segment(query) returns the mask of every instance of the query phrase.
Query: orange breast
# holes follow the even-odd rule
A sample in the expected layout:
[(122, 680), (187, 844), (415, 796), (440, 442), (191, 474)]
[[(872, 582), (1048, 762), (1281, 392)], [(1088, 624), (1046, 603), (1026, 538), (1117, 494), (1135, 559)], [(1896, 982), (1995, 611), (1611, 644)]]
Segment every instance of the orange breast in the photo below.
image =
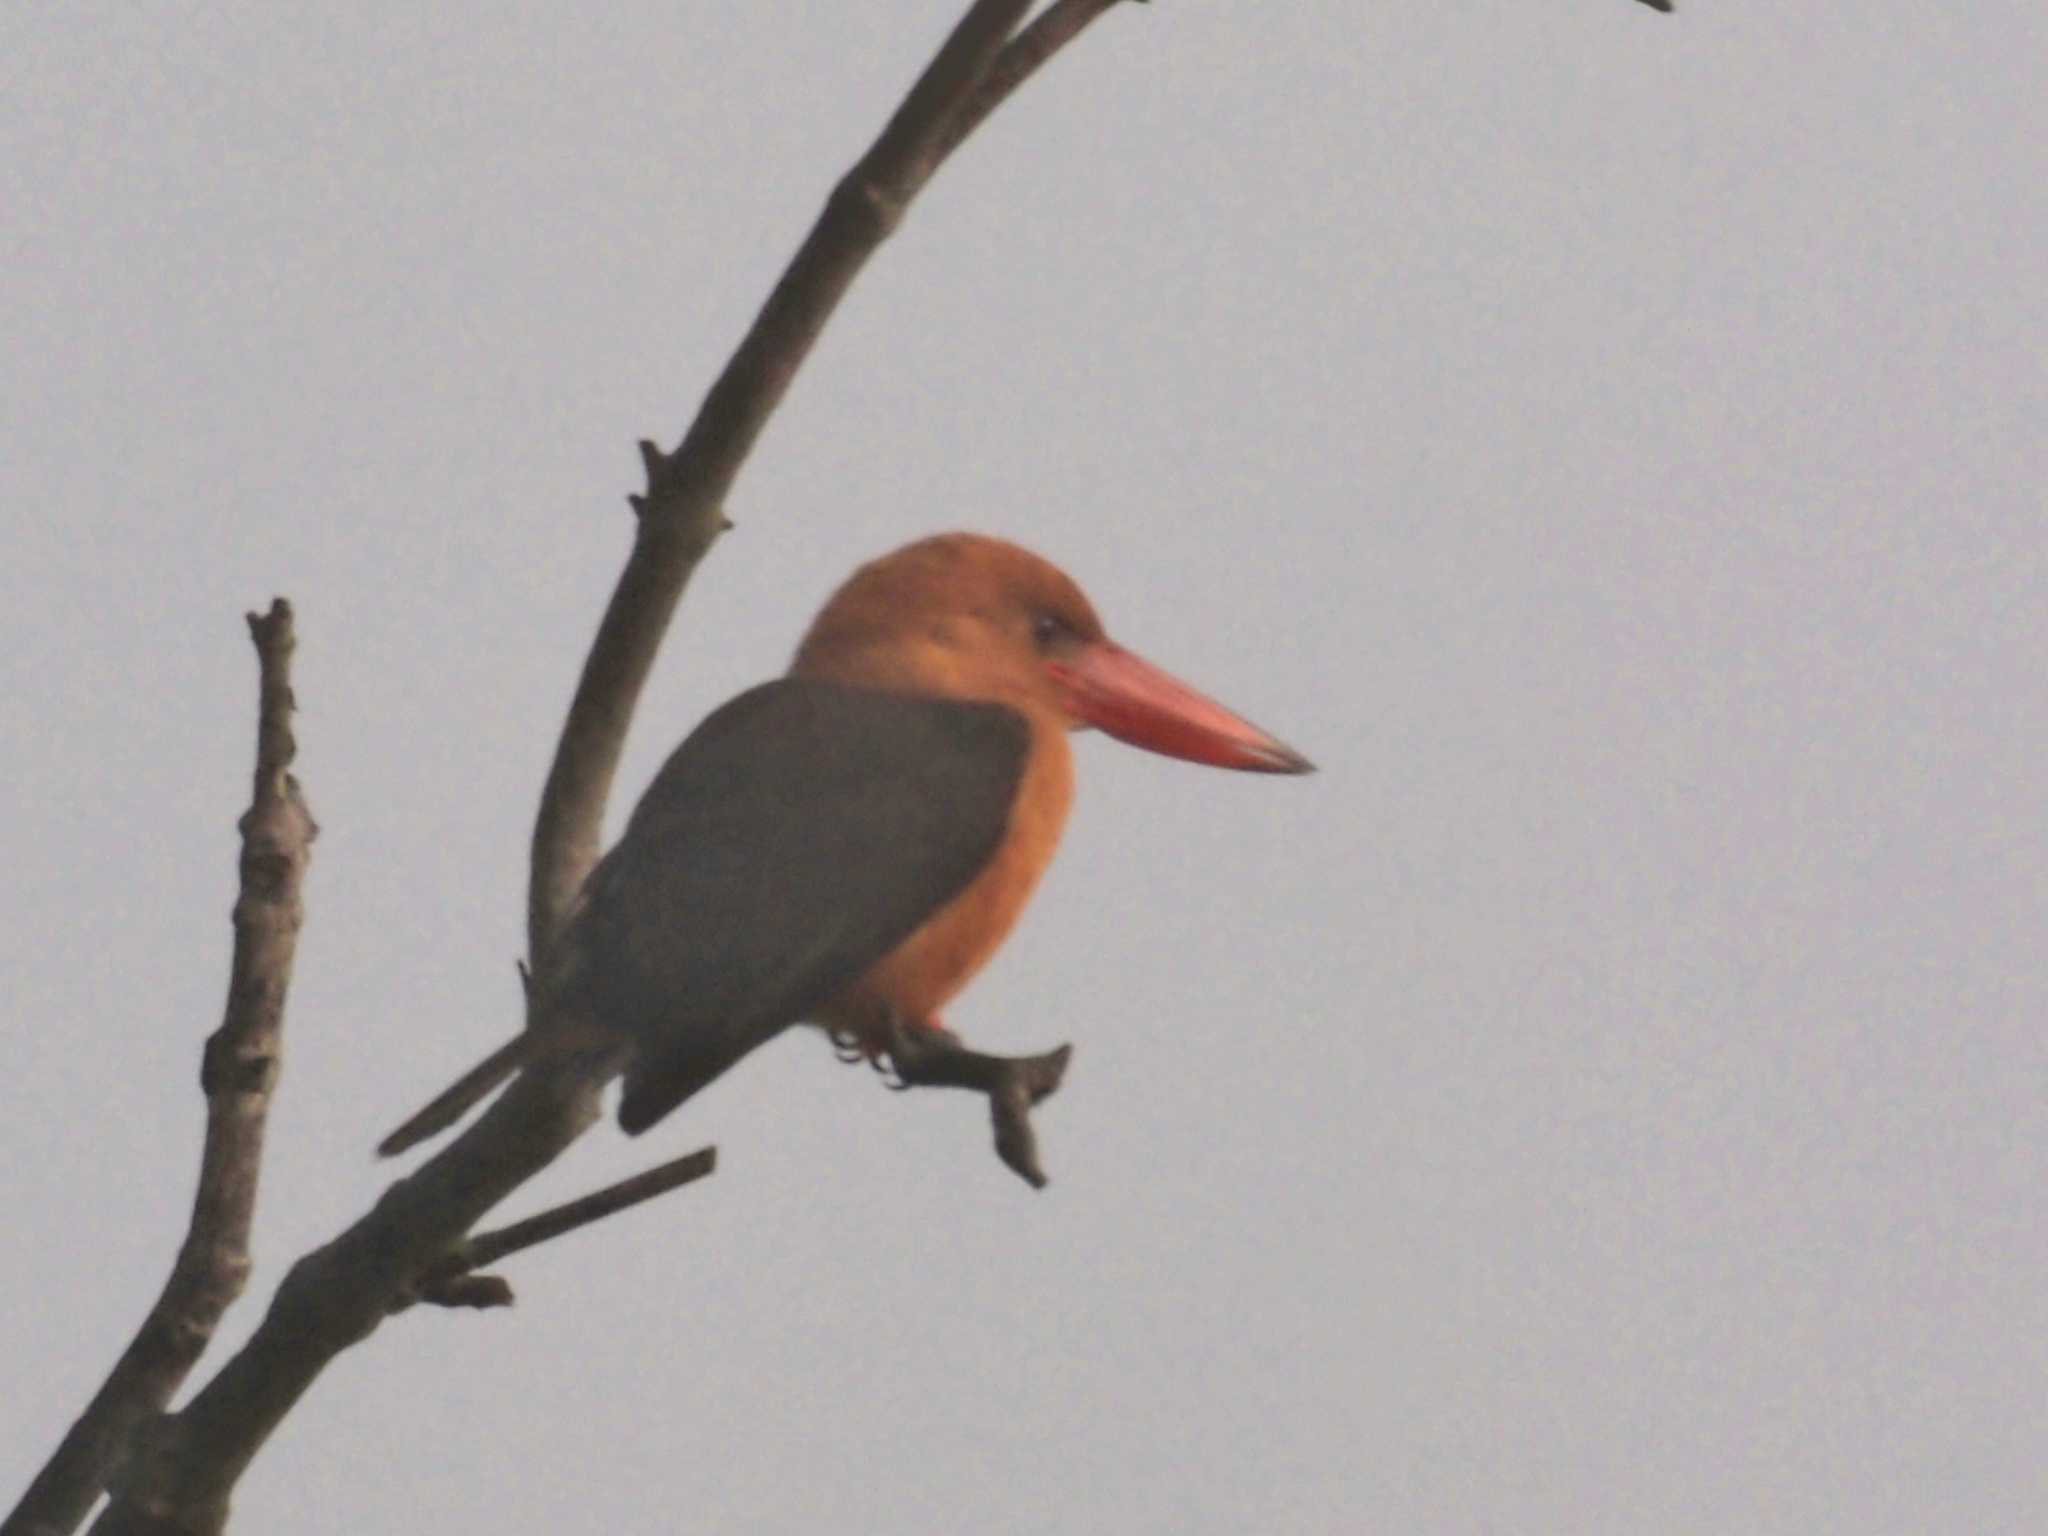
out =
[(819, 1013), (819, 1021), (837, 1033), (853, 1034), (877, 1049), (885, 1039), (888, 1011), (909, 1022), (931, 1022), (990, 959), (1016, 922), (1053, 855), (1072, 800), (1072, 757), (1063, 724), (1033, 715), (1031, 747), (1005, 836), (984, 869), (956, 896)]

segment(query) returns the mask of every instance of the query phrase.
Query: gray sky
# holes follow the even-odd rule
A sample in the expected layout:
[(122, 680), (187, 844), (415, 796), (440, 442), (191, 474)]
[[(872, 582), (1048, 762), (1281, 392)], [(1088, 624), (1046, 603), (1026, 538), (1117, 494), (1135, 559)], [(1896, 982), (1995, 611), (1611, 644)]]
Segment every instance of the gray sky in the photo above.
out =
[[(995, 1163), (975, 1103), (886, 1093), (808, 1036), (777, 1042), (642, 1143), (591, 1135), (521, 1207), (716, 1140), (714, 1182), (515, 1264), (516, 1313), (402, 1318), (329, 1372), (242, 1486), (243, 1529), (834, 1532), (2014, 1532), (2048, 1530), (2048, 813), (2043, 810), (2048, 159), (2038, 7), (1697, 3), (1668, 19), (1619, 0), (1297, 4), (1126, 7), (1029, 89), (945, 172), (851, 297), (743, 480), (642, 711), (617, 813), (702, 711), (782, 664), (816, 601), (857, 561), (946, 525), (1017, 536), (1072, 568), (1121, 636), (1307, 749), (1324, 772), (1284, 783), (1205, 773), (1088, 739), (1067, 848), (1023, 929), (953, 1018), (990, 1049), (1079, 1044), (1069, 1085), (1039, 1118), (1054, 1186), (1035, 1196)], [(375, 1198), (375, 1136), (515, 1024), (525, 836), (555, 727), (628, 533), (637, 435), (671, 441), (818, 205), (960, 5), (879, 5), (276, 5), (74, 3), (0, 13), (0, 471), (7, 1071), (0, 1155), (13, 1170), (0, 1321), (0, 1481), (10, 1499), (103, 1372), (168, 1266), (196, 1164), (198, 1043), (218, 1018), (254, 706), (243, 611), (286, 592), (300, 611), (301, 772), (321, 824), (241, 1337), (289, 1262)]]

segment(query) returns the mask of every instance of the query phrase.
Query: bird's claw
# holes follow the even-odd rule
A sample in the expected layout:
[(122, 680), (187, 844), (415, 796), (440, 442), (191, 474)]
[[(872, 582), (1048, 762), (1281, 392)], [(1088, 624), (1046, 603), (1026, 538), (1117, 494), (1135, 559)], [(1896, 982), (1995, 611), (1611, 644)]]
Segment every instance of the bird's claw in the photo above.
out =
[(905, 1091), (912, 1085), (902, 1080), (895, 1069), (892, 1052), (887, 1044), (876, 1044), (851, 1031), (826, 1030), (826, 1034), (836, 1059), (843, 1064), (864, 1063), (883, 1079), (883, 1085), (892, 1091)]

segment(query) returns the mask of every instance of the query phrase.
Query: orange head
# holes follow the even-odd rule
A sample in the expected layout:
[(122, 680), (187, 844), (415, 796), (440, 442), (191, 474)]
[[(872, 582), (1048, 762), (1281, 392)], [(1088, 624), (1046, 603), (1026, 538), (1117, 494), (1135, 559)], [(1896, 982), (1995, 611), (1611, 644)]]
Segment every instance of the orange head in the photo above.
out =
[(1074, 729), (1091, 727), (1148, 750), (1216, 766), (1264, 772), (1307, 773), (1313, 765), (1283, 743), (1109, 640), (1090, 602), (1070, 577), (1042, 558), (1010, 542), (976, 534), (952, 533), (918, 541), (858, 569), (819, 612), (793, 660), (791, 674), (863, 686), (1002, 702)]

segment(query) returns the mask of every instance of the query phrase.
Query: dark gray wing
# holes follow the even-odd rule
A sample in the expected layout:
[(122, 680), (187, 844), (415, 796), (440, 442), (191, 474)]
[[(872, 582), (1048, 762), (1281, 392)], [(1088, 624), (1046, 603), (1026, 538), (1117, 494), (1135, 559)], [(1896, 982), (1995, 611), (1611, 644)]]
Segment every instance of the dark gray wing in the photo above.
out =
[(1029, 745), (1028, 722), (1007, 707), (784, 679), (748, 691), (712, 714), (674, 753), (645, 794), (619, 843), (592, 872), (572, 933), (582, 992), (600, 1017), (630, 1032), (639, 1045), (626, 1077), (619, 1122), (631, 1133), (645, 1129), (753, 1048), (807, 1015), (872, 966), (964, 887), (991, 857), (1005, 833)]

